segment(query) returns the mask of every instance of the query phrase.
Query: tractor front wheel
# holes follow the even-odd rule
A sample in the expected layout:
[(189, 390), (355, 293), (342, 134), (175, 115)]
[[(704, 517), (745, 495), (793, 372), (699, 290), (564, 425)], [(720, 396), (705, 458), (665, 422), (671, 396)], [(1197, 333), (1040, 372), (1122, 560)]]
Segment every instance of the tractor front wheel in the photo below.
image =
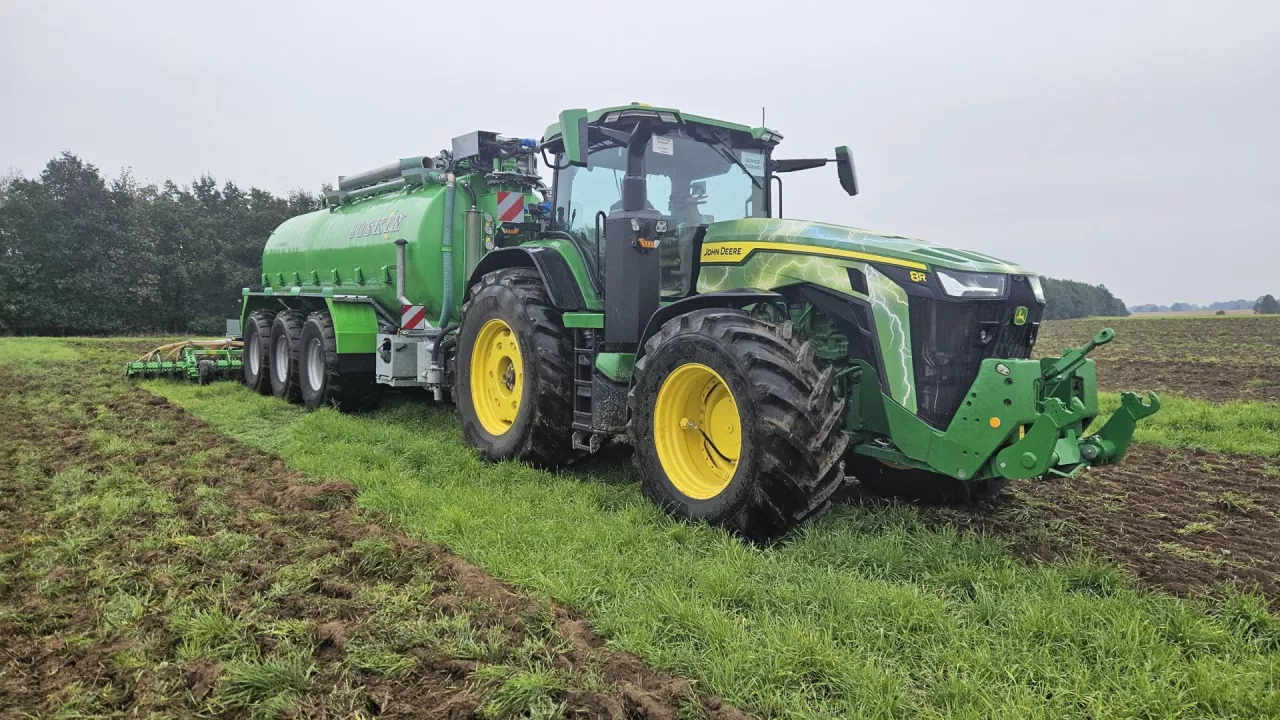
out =
[(667, 322), (645, 345), (645, 353), (635, 366), (636, 380), (629, 399), (634, 413), (631, 429), (644, 490), (653, 500), (677, 516), (724, 526), (752, 540), (772, 540), (825, 511), (832, 495), (844, 483), (840, 459), (848, 443), (842, 432), (844, 403), (832, 393), (832, 369), (819, 369), (811, 345), (786, 337), (778, 326), (739, 310), (710, 309), (691, 312)]
[(244, 384), (251, 389), (264, 395), (272, 393), (269, 368), (269, 352), (272, 326), (275, 316), (275, 312), (264, 310), (256, 310), (248, 314), (244, 335), (242, 359)]
[(342, 373), (337, 352), (336, 335), (331, 317), (327, 311), (316, 311), (307, 316), (301, 332), (299, 379), (301, 399), (307, 408), (313, 409), (330, 404), (341, 412), (358, 412), (374, 408), (380, 402), (380, 387), (371, 373)]
[(561, 324), (560, 312), (552, 306), (539, 274), (531, 268), (509, 268), (488, 273), (471, 289), (469, 300), (462, 306), (455, 376), (454, 395), (462, 422), (465, 441), (489, 460), (519, 459), (542, 467), (559, 467), (574, 457), (572, 446), (573, 345), (570, 333)]

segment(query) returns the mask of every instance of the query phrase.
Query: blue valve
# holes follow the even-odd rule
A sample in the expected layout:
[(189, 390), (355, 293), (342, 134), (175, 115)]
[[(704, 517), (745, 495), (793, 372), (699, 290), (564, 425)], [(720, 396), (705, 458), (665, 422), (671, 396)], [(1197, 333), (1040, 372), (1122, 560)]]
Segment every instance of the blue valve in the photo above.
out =
[(532, 139), (520, 139), (520, 146), (524, 148), (533, 149), (537, 147), (537, 141)]

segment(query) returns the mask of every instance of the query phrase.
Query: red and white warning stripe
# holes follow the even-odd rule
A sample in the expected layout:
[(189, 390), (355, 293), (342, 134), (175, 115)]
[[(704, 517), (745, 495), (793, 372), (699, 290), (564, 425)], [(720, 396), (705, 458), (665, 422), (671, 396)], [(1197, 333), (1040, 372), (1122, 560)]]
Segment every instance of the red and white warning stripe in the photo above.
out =
[(401, 330), (419, 330), (427, 327), (425, 307), (420, 305), (402, 305), (401, 322)]
[(519, 222), (523, 215), (524, 209), (524, 195), (519, 192), (506, 192), (498, 191), (497, 196), (497, 214), (499, 222)]

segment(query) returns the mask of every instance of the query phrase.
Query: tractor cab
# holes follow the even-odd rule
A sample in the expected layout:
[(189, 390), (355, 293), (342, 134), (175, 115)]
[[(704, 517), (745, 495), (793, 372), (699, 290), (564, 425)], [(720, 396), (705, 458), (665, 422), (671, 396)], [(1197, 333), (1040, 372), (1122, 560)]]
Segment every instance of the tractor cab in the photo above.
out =
[[(596, 111), (573, 110), (562, 112), (560, 122), (548, 128), (542, 142), (546, 162), (554, 169), (552, 230), (568, 234), (584, 254), (606, 304), (605, 343), (612, 351), (635, 352), (646, 324), (663, 302), (675, 301), (695, 294), (703, 236), (712, 223), (775, 216), (769, 184), (775, 173), (821, 166), (827, 159), (773, 161), (772, 153), (782, 136), (764, 127), (752, 127), (686, 114), (676, 110), (634, 104)], [(841, 177), (853, 178), (852, 163), (845, 152)]]

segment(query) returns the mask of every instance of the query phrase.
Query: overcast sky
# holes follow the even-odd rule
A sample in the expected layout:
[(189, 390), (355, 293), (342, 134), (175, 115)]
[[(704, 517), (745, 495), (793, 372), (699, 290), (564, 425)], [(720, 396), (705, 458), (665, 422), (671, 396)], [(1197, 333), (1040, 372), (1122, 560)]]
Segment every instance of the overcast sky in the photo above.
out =
[(1280, 292), (1280, 2), (858, 2), (557, 2), (549, 4), (492, 2), (79, 2), (0, 0), (0, 166), (34, 176), (51, 156), (66, 148), (113, 175), (128, 166), (140, 179), (189, 181), (202, 173), (283, 193), (415, 154), (432, 154), (474, 128), (536, 138), (561, 109), (642, 101), (755, 125), (766, 105), (768, 124), (787, 136), (777, 156), (829, 155), (834, 144), (851, 146), (863, 192), (856, 199), (842, 195), (831, 167), (786, 177), (785, 214), (920, 237), (1015, 260), (1043, 274), (1105, 284), (1129, 303), (1210, 302)]

